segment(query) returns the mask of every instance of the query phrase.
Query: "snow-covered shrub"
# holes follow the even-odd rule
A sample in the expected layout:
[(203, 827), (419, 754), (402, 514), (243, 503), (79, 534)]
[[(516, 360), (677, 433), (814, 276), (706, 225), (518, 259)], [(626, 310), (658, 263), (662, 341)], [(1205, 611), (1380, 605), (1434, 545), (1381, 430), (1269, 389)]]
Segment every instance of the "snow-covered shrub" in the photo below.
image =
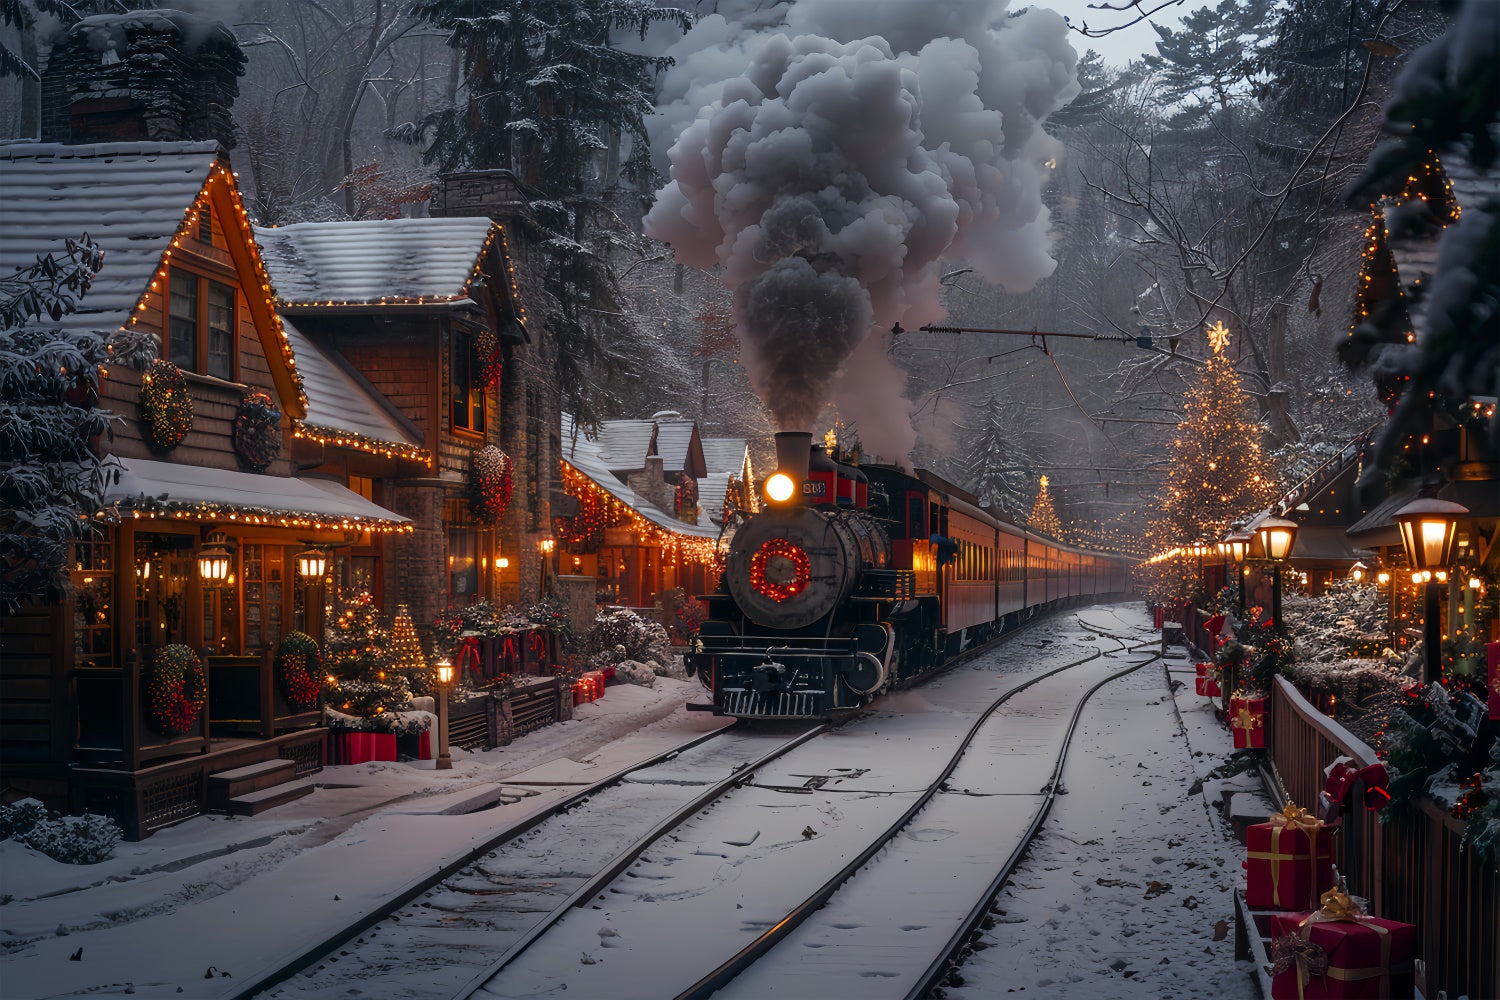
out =
[(38, 800), (27, 798), (11, 804), (0, 804), (0, 840), (21, 838), (47, 816), (46, 808)]
[[(601, 653), (614, 653), (618, 661), (627, 660), (652, 664), (652, 670), (659, 673), (671, 663), (672, 658), (670, 641), (666, 629), (658, 622), (644, 618), (632, 610), (621, 608), (603, 612), (596, 617), (594, 627), (584, 639), (582, 653), (592, 661)], [(616, 651), (616, 647), (623, 647), (623, 657)]]
[(65, 864), (95, 864), (109, 859), (113, 854), (114, 847), (122, 838), (122, 830), (111, 818), (90, 814), (76, 817), (64, 817), (41, 820), (25, 833), (15, 836), (17, 841)]

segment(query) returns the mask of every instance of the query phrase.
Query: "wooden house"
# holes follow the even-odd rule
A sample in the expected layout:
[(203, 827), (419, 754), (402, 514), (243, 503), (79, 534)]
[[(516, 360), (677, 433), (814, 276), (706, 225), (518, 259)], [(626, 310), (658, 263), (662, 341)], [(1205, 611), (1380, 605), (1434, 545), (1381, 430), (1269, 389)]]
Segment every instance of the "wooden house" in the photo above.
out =
[[(94, 538), (74, 546), (71, 595), (59, 606), (32, 605), (0, 624), (0, 759), (5, 786), (72, 809), (114, 814), (134, 838), (209, 806), (255, 811), (279, 800), (276, 792), (237, 793), (317, 770), (323, 762), (324, 732), (317, 700), (291, 703), (274, 661), (278, 641), (293, 628), (318, 634), (319, 578), (298, 574), (298, 555), (316, 551), (378, 551), (378, 539), (412, 532), (412, 519), (385, 506), (361, 480), (308, 467), (298, 438), (329, 431), (323, 398), (312, 404), (296, 341), (276, 312), (272, 288), (228, 162), (214, 142), (146, 142), (87, 145), (16, 144), (0, 147), (0, 267), (13, 268), (59, 247), (63, 238), (87, 232), (104, 250), (104, 262), (79, 310), (62, 321), (82, 328), (143, 328), (156, 340), (162, 366), (143, 372), (114, 366), (100, 377), (100, 404), (124, 417), (102, 447), (121, 472), (99, 511), (80, 512), (98, 526)], [(157, 655), (166, 646), (185, 646), (202, 659), (206, 700), (201, 710), (163, 727), (152, 679)], [(336, 374), (325, 360), (304, 354), (319, 393)], [(187, 397), (188, 413), (172, 406)]]
[[(367, 495), (410, 519), (414, 531), (385, 541), (382, 559), (366, 538), (335, 563), (338, 584), (368, 589), (382, 608), (406, 603), (418, 624), (431, 622), (445, 607), (486, 600), (504, 603), (534, 591), (540, 568), (540, 543), (550, 527), (543, 517), (527, 517), (537, 498), (527, 482), (551, 482), (551, 471), (533, 469), (542, 456), (525, 445), (527, 399), (513, 385), (518, 352), (524, 356), (528, 337), (501, 226), (485, 217), (310, 223), (256, 230), (286, 326), (328, 374), (309, 394), (309, 414), (294, 423), (294, 456), (302, 467), (344, 477)], [(511, 492), (503, 512), (479, 511), (471, 504), (476, 458), (491, 447), (505, 453)]]

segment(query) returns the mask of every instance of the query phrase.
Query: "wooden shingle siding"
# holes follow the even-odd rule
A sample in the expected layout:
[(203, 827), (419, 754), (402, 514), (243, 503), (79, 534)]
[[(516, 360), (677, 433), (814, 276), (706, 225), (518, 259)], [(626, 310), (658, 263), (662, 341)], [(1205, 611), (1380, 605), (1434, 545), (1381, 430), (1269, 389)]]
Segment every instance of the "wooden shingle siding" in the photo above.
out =
[(59, 724), (54, 707), (61, 642), (66, 637), (61, 609), (31, 605), (8, 617), (5, 628), (0, 634), (0, 744), (6, 762), (42, 762), (53, 758), (56, 751), (54, 744), (66, 738), (66, 727)]

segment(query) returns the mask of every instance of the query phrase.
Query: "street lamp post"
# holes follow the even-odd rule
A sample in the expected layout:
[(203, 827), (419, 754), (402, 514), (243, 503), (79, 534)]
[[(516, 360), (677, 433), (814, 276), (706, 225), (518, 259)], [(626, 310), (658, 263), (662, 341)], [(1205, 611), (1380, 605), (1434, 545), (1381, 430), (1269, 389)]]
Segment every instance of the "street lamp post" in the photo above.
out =
[(1459, 504), (1421, 496), (1403, 507), (1393, 515), (1399, 531), (1404, 552), (1412, 568), (1414, 582), (1420, 578), (1423, 594), (1424, 616), (1423, 634), (1424, 650), (1424, 680), (1432, 681), (1441, 677), (1441, 619), (1440, 594), (1432, 579), (1440, 574), (1445, 580), (1447, 567), (1451, 565), (1458, 519), (1469, 514), (1469, 509)]
[(303, 586), (300, 628), (304, 631), (313, 633), (321, 622), (321, 615), (313, 615), (313, 604), (315, 597), (321, 599), (321, 595), (317, 590), (322, 584), (327, 568), (327, 555), (325, 551), (315, 548), (310, 548), (299, 553), (295, 557), (296, 569)]
[(1231, 559), (1236, 567), (1237, 577), (1238, 604), (1242, 616), (1245, 608), (1245, 568), (1251, 539), (1251, 535), (1247, 532), (1241, 531), (1232, 531), (1226, 538), (1224, 544)]
[(434, 764), (436, 770), (452, 769), (452, 764), (449, 743), (448, 720), (448, 700), (449, 690), (454, 679), (454, 669), (452, 664), (445, 656), (436, 665), (438, 680), (438, 746)]
[(1282, 567), (1288, 558), (1295, 542), (1298, 526), (1295, 522), (1283, 518), (1267, 517), (1254, 527), (1266, 557), (1273, 565), (1272, 620), (1275, 627), (1280, 627), (1282, 623), (1281, 593), (1282, 585)]

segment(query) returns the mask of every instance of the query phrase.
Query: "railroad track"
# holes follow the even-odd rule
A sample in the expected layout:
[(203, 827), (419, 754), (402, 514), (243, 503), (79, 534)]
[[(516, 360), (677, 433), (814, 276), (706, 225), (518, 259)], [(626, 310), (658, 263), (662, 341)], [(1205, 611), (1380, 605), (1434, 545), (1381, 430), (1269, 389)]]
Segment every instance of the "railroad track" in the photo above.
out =
[[(510, 949), (455, 997), (499, 998), (567, 991), (571, 997), (833, 996), (855, 976), (865, 976), (869, 995), (918, 996), (944, 975), (1047, 815), (1078, 715), (1093, 690), (1152, 661), (1144, 660), (1117, 671), (1096, 663), (1080, 698), (1080, 678), (1068, 672), (1102, 659), (1107, 651), (1096, 651), (1008, 686), (955, 740), (950, 717), (937, 719), (948, 731), (940, 738), (930, 716), (908, 715), (888, 723), (877, 716), (821, 739), (815, 746), (782, 759), (763, 782), (748, 783), (638, 852), (640, 861), (606, 889), (549, 918), (547, 926)], [(859, 769), (826, 767), (850, 750), (890, 772), (877, 778)], [(927, 771), (919, 788), (893, 754)], [(1110, 656), (1129, 652), (1128, 637), (1114, 637)], [(990, 837), (998, 810), (1006, 813), (1000, 837)], [(786, 806), (799, 792), (807, 797), (803, 808)], [(876, 726), (896, 728), (882, 745)]]

